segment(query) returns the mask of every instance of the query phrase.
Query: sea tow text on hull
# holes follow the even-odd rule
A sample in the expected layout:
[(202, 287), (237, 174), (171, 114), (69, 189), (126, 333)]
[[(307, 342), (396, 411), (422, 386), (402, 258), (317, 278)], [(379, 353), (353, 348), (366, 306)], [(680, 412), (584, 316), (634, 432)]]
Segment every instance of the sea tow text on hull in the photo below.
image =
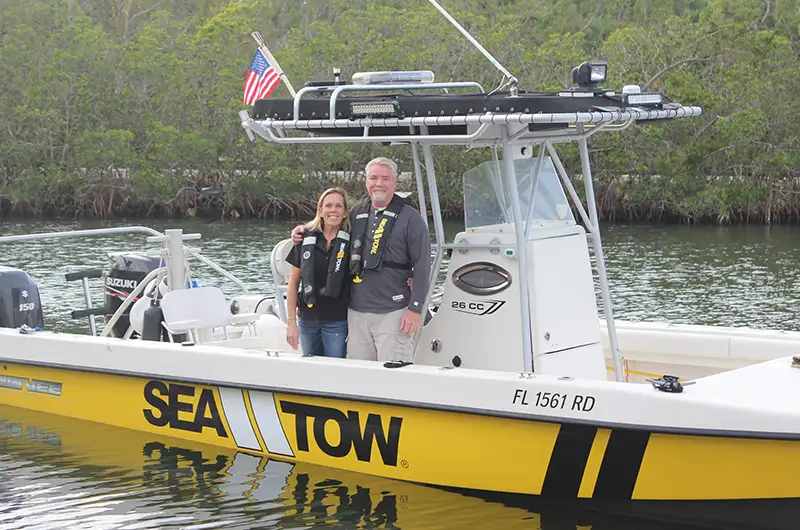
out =
[[(212, 390), (207, 388), (200, 391), (195, 410), (193, 403), (181, 401), (181, 397), (194, 398), (196, 387), (174, 383), (168, 384), (158, 381), (149, 381), (144, 388), (144, 400), (157, 411), (158, 415), (151, 409), (143, 409), (144, 418), (153, 426), (162, 427), (167, 425), (171, 428), (200, 433), (206, 427), (216, 430), (217, 435), (224, 438), (228, 437)], [(191, 420), (183, 420), (178, 418), (180, 412), (194, 415)]]
[[(397, 467), (400, 437), (403, 418), (390, 416), (387, 426), (381, 414), (368, 413), (362, 427), (362, 413), (356, 410), (347, 410), (280, 399), (280, 410), (285, 414), (294, 417), (295, 451), (310, 452), (312, 444), (328, 457), (343, 458), (354, 452), (358, 461), (372, 462), (375, 448), (385, 466)], [(141, 409), (145, 419), (150, 425), (202, 434), (207, 427), (222, 438), (229, 438), (225, 425), (223, 408), (217, 401), (213, 389), (159, 381), (148, 381), (144, 388), (144, 398), (150, 408)], [(338, 426), (338, 436), (331, 436), (326, 430), (326, 426), (330, 421)], [(284, 421), (279, 421), (271, 426), (281, 430), (283, 435), (288, 434)], [(266, 426), (251, 425), (255, 429), (260, 430), (263, 438)], [(185, 418), (178, 417), (182, 412)]]
[[(385, 431), (381, 415), (369, 413), (362, 429), (358, 411), (348, 410), (346, 413), (334, 408), (320, 406), (281, 400), (280, 405), (283, 412), (295, 416), (297, 450), (309, 452), (308, 418), (313, 418), (312, 428), (313, 438), (318, 448), (328, 456), (336, 458), (345, 457), (355, 449), (357, 459), (366, 462), (372, 461), (372, 451), (375, 444), (385, 466), (397, 466), (399, 442), (402, 423), (402, 418), (392, 416), (389, 421), (388, 430)], [(326, 434), (325, 424), (330, 421), (336, 423), (339, 429), (339, 441), (333, 445)]]

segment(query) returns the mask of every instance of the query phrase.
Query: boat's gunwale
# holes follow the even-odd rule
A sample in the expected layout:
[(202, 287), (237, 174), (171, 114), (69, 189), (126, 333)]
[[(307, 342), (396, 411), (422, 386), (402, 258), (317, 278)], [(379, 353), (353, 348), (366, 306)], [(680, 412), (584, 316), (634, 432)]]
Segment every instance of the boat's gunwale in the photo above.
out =
[(340, 400), (401, 407), (520, 420), (561, 425), (584, 425), (602, 429), (640, 431), (656, 434), (746, 439), (770, 441), (800, 441), (800, 433), (725, 430), (721, 429), (692, 429), (640, 424), (630, 424), (615, 422), (584, 420), (573, 418), (556, 418), (534, 414), (527, 414), (473, 407), (463, 407), (412, 401), (307, 390), (243, 383), (230, 384), (231, 382), (173, 376), (163, 377), (158, 374), (72, 365), (52, 362), (21, 360), (0, 356), (0, 363), (25, 366), (29, 366), (143, 379), (150, 379), (208, 386), (235, 388), (299, 396)]

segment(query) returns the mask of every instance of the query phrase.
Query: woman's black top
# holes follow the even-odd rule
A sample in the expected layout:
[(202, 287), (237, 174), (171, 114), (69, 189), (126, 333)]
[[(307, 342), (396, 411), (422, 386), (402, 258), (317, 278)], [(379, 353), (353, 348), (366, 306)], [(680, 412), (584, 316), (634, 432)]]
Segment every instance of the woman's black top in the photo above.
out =
[[(308, 308), (302, 301), (302, 279), (298, 291), (297, 316), (308, 320), (329, 321), (340, 321), (347, 320), (347, 308), (351, 282), (349, 275), (342, 286), (342, 292), (339, 298), (318, 295), (316, 304), (312, 308)], [(325, 248), (326, 243), (325, 238), (320, 236), (315, 247), (314, 272), (314, 281), (320, 290), (326, 285), (329, 261), (333, 254), (333, 250)], [(302, 243), (293, 246), (285, 261), (300, 269), (301, 259), (301, 249)]]

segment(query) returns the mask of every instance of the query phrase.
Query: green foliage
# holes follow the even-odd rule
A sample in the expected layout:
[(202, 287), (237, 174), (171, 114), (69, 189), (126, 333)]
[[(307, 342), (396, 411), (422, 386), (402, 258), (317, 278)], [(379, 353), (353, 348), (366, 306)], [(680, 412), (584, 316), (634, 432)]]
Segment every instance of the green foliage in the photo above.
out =
[[(60, 215), (102, 217), (121, 215), (305, 216), (313, 209), (316, 195), (329, 185), (344, 185), (357, 198), (364, 193), (358, 173), (369, 158), (382, 153), (396, 157), (403, 172), (412, 169), (410, 152), (372, 145), (282, 146), (247, 142), (238, 121), (244, 76), (255, 50), (249, 32), (259, 29), (297, 89), (306, 81), (328, 78), (336, 66), (348, 77), (358, 70), (432, 69), (438, 80), (476, 80), (489, 90), (501, 81), (498, 72), (426, 2), (400, 3), (394, 0), (117, 0), (73, 0), (70, 19), (66, 0), (0, 0), (0, 215)], [(601, 215), (606, 218), (692, 222), (780, 222), (800, 220), (799, 157), (796, 110), (800, 92), (800, 13), (791, 2), (752, 0), (610, 0), (606, 1), (448, 0), (441, 4), (505, 66), (519, 77), (522, 90), (558, 90), (571, 84), (571, 69), (583, 60), (597, 58), (609, 61), (609, 87), (635, 83), (705, 110), (701, 118), (592, 137), (591, 153)], [(489, 156), (484, 150), (437, 148), (437, 174), (443, 210), (448, 215), (461, 216), (461, 174)], [(558, 148), (569, 171), (579, 172), (579, 158), (573, 145)], [(218, 198), (204, 195), (197, 190), (211, 186), (224, 190)]]

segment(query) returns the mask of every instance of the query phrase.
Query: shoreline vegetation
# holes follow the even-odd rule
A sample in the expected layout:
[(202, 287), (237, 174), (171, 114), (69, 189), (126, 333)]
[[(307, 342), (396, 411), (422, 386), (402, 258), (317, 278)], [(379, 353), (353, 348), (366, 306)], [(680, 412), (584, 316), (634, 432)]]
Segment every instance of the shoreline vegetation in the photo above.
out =
[[(500, 81), (491, 65), (424, 0), (397, 9), (393, 0), (246, 0), (119, 0), (113, 5), (101, 0), (0, 0), (0, 211), (0, 218), (65, 218), (180, 217), (297, 219), (310, 216), (320, 191), (333, 185), (345, 187), (355, 199), (363, 196), (362, 167), (373, 155), (393, 156), (405, 172), (412, 167), (410, 150), (367, 145), (283, 146), (247, 142), (238, 120), (244, 76), (256, 48), (248, 32), (259, 30), (297, 90), (307, 81), (329, 78), (334, 66), (347, 78), (357, 71), (395, 69), (431, 69), (439, 80), (475, 80), (492, 89)], [(530, 2), (526, 0), (448, 0), (442, 4), (531, 91), (558, 90), (570, 84), (571, 68), (589, 58), (609, 61), (608, 88), (636, 82), (645, 91), (660, 91), (683, 104), (703, 107), (702, 117), (594, 136), (589, 147), (601, 221), (718, 224), (792, 224), (800, 222), (800, 82), (800, 12), (791, 3), (772, 0), (634, 0)], [(442, 210), (447, 219), (463, 217), (461, 174), (489, 158), (486, 150), (434, 147)], [(556, 147), (582, 198), (583, 193), (577, 149), (568, 145)], [(288, 97), (282, 85), (271, 97)]]
[[(267, 173), (258, 171), (244, 173), (176, 172), (158, 176), (160, 192), (142, 195), (141, 190), (142, 181), (118, 169), (101, 172), (81, 172), (80, 177), (49, 183), (41, 181), (35, 197), (22, 198), (11, 207), (6, 197), (0, 197), (0, 219), (47, 219), (62, 218), (83, 219), (156, 218), (164, 219), (194, 217), (220, 219), (252, 219), (293, 220), (314, 217), (317, 197), (328, 187), (341, 187), (347, 190), (351, 205), (365, 196), (362, 171), (308, 175), (287, 168)], [(599, 219), (604, 222), (632, 222), (678, 224), (800, 224), (800, 181), (782, 190), (748, 190), (749, 183), (741, 178), (688, 177), (684, 179), (647, 175), (614, 177), (594, 180)], [(440, 206), (445, 220), (463, 219), (461, 175), (439, 175)], [(414, 179), (412, 175), (401, 179), (400, 191), (412, 192), (406, 200), (415, 207), (419, 206)], [(570, 175), (585, 208), (583, 181), (580, 176)], [(579, 219), (578, 211), (569, 201), (575, 218)], [(432, 211), (426, 186), (427, 210)]]

